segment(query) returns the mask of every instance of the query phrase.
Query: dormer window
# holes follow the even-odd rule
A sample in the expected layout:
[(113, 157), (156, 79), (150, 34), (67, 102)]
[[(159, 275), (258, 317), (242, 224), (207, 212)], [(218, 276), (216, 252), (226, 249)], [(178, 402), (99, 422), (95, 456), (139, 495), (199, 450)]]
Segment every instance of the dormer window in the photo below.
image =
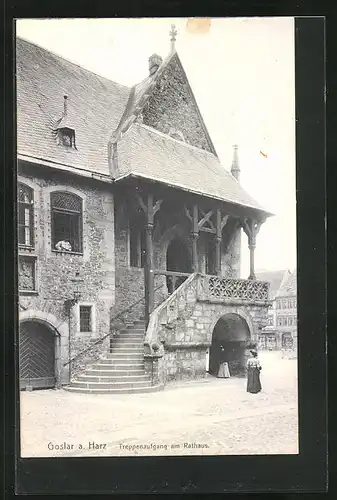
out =
[(59, 139), (59, 143), (63, 145), (64, 146), (71, 148), (75, 148), (75, 130), (67, 127), (63, 127), (63, 128), (58, 129)]
[(65, 94), (64, 99), (64, 109), (62, 118), (58, 122), (55, 132), (56, 132), (57, 143), (68, 148), (72, 148), (76, 149), (75, 136), (75, 128), (71, 122), (68, 116), (68, 112), (67, 101), (68, 98)]

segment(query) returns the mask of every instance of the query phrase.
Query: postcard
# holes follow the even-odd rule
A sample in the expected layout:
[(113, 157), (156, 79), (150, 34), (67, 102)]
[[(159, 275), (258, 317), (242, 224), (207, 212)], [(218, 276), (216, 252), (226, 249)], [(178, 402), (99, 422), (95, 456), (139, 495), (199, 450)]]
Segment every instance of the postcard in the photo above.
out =
[(296, 195), (295, 140), (295, 21), (293, 17), (261, 18), (22, 19), (16, 21), (18, 286), (19, 304), (20, 449), (22, 458), (247, 455), (298, 455), (298, 383)]

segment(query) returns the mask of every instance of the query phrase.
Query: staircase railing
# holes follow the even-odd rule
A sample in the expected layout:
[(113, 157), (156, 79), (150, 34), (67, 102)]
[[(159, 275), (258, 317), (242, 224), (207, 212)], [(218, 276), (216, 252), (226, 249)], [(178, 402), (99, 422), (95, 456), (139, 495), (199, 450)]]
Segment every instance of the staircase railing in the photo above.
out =
[[(177, 288), (173, 292), (169, 297), (165, 300), (151, 313), (149, 323), (146, 332), (144, 344), (148, 354), (160, 354), (162, 347), (158, 339), (158, 332), (161, 322), (170, 315), (170, 319), (177, 319), (178, 315), (178, 311), (175, 310), (175, 302), (178, 296), (186, 290), (194, 280), (198, 277), (200, 273), (188, 274), (184, 273), (184, 276), (188, 276), (186, 280)], [(166, 312), (170, 310), (170, 306), (172, 306), (173, 314)], [(159, 271), (157, 274), (161, 274)]]
[[(91, 350), (98, 344), (104, 341), (106, 338), (111, 336), (111, 331), (110, 331), (106, 334), (98, 338), (94, 341), (90, 343), (91, 344), (78, 353), (64, 364), (63, 366), (67, 366), (68, 365), (79, 358), (81, 356), (85, 354)], [(110, 325), (115, 321), (125, 314), (131, 311), (134, 307), (140, 303), (145, 300), (145, 297), (142, 297), (136, 301), (113, 316), (110, 320)], [(162, 284), (161, 286), (157, 287), (154, 291), (156, 291), (162, 288)]]

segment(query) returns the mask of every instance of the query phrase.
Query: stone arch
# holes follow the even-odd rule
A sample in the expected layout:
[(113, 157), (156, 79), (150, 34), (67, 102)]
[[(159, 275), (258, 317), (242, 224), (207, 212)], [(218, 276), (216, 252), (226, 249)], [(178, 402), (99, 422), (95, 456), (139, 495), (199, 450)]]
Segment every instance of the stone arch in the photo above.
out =
[(159, 254), (158, 263), (159, 268), (166, 268), (166, 260), (167, 250), (172, 240), (177, 239), (181, 240), (185, 244), (186, 248), (191, 258), (191, 246), (187, 231), (183, 226), (179, 224), (175, 224), (166, 230), (161, 237), (158, 243)]
[(18, 175), (17, 178), (17, 182), (29, 186), (34, 192), (34, 205), (37, 201), (38, 195), (41, 188), (41, 187), (38, 183), (31, 179), (27, 177), (21, 176), (23, 175)]
[(53, 314), (38, 310), (29, 309), (29, 310), (20, 311), (19, 316), (19, 323), (28, 322), (35, 322), (44, 324), (55, 334), (55, 366), (56, 386), (58, 387), (69, 382), (69, 365), (63, 366), (69, 357), (69, 328), (66, 321), (57, 319)]
[(160, 240), (160, 245), (166, 256), (167, 249), (172, 240), (177, 239), (181, 240), (186, 246), (190, 254), (191, 252), (191, 248), (189, 238), (186, 232), (185, 228), (178, 224), (176, 224), (165, 231)]
[(228, 314), (235, 314), (243, 318), (247, 324), (250, 333), (250, 337), (253, 338), (254, 332), (253, 320), (250, 314), (246, 309), (242, 307), (228, 306), (226, 305), (225, 307), (221, 306), (214, 311), (214, 316), (209, 328), (209, 333), (208, 337), (210, 342), (212, 335), (215, 326), (221, 317)]
[(227, 362), (231, 375), (238, 376), (244, 375), (246, 366), (247, 352), (247, 346), (252, 337), (252, 331), (246, 319), (235, 310), (231, 312), (226, 308), (227, 310), (217, 317), (217, 321), (213, 324), (210, 350), (209, 355), (209, 372), (213, 375), (217, 376), (221, 362)]

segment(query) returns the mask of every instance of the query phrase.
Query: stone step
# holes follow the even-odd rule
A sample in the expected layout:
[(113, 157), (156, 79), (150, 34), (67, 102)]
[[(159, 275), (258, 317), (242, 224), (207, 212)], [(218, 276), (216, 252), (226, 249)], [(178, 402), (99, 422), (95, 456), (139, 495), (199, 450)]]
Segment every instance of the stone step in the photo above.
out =
[(128, 326), (126, 329), (122, 329), (119, 331), (124, 332), (129, 332), (131, 331), (135, 333), (145, 333), (145, 329), (139, 326), (140, 327), (133, 326)]
[(113, 342), (121, 341), (122, 342), (129, 342), (140, 343), (144, 342), (145, 335), (137, 335), (139, 336), (131, 335), (118, 335), (120, 336), (112, 337), (110, 340), (111, 344)]
[(121, 389), (140, 388), (144, 388), (150, 386), (150, 380), (133, 381), (129, 382), (130, 381), (113, 382), (109, 380), (104, 382), (92, 381), (84, 381), (74, 380), (70, 382), (72, 387), (88, 389)]
[[(127, 364), (127, 365), (135, 367), (140, 365), (144, 366), (144, 357), (142, 356), (143, 357), (134, 358), (132, 359), (124, 357), (115, 359), (113, 358), (107, 358), (102, 360), (98, 363), (100, 366), (105, 365), (114, 365), (120, 368), (122, 364), (123, 365)], [(95, 363), (96, 367), (97, 363)]]
[(158, 385), (145, 387), (127, 388), (106, 388), (102, 389), (94, 388), (89, 389), (85, 388), (75, 387), (69, 385), (62, 388), (67, 391), (72, 392), (87, 394), (125, 394), (142, 393), (157, 392), (163, 389), (163, 385)]
[(119, 338), (117, 337), (110, 341), (111, 346), (112, 345), (117, 345), (134, 346), (132, 345), (139, 347), (137, 346), (142, 346), (144, 345), (144, 341), (143, 338), (139, 339), (125, 338)]
[(128, 344), (115, 344), (111, 345), (111, 347), (112, 351), (110, 353), (114, 352), (117, 353), (143, 353), (144, 351), (144, 345), (142, 344), (138, 345)]
[(144, 336), (135, 337), (133, 336), (121, 336), (119, 337), (114, 337), (114, 338), (110, 340), (110, 344), (119, 343), (117, 342), (124, 343), (133, 343), (138, 345), (140, 344), (144, 344)]
[(92, 365), (92, 368), (96, 370), (129, 370), (133, 369), (137, 370), (141, 369), (145, 369), (144, 358), (140, 361), (138, 360), (132, 363), (128, 363), (127, 360), (121, 360), (116, 363), (115, 364), (113, 360), (102, 360), (101, 362), (97, 362)]
[(127, 335), (129, 336), (133, 335), (138, 336), (145, 336), (145, 331), (140, 329), (122, 329), (118, 331), (115, 336), (123, 335)]
[(108, 360), (125, 361), (123, 362), (128, 361), (128, 362), (136, 360), (143, 360), (144, 355), (143, 353), (139, 351), (127, 352), (128, 353), (118, 351), (114, 351), (110, 353), (110, 352), (104, 353), (106, 354), (99, 359), (105, 362)]
[[(106, 369), (108, 368), (102, 369), (89, 369), (83, 374), (86, 375), (91, 376), (102, 377), (106, 376), (113, 377), (117, 376), (120, 377), (133, 376), (137, 377), (145, 375), (145, 371), (144, 367), (140, 369), (132, 369), (134, 368), (127, 369)], [(107, 365), (111, 367), (113, 365)], [(82, 375), (78, 375), (79, 378)]]
[(150, 378), (148, 374), (143, 373), (139, 375), (127, 375), (113, 374), (103, 375), (89, 374), (90, 373), (76, 376), (76, 381), (85, 382), (112, 382), (110, 383), (127, 382), (129, 383), (145, 381), (149, 382)]

